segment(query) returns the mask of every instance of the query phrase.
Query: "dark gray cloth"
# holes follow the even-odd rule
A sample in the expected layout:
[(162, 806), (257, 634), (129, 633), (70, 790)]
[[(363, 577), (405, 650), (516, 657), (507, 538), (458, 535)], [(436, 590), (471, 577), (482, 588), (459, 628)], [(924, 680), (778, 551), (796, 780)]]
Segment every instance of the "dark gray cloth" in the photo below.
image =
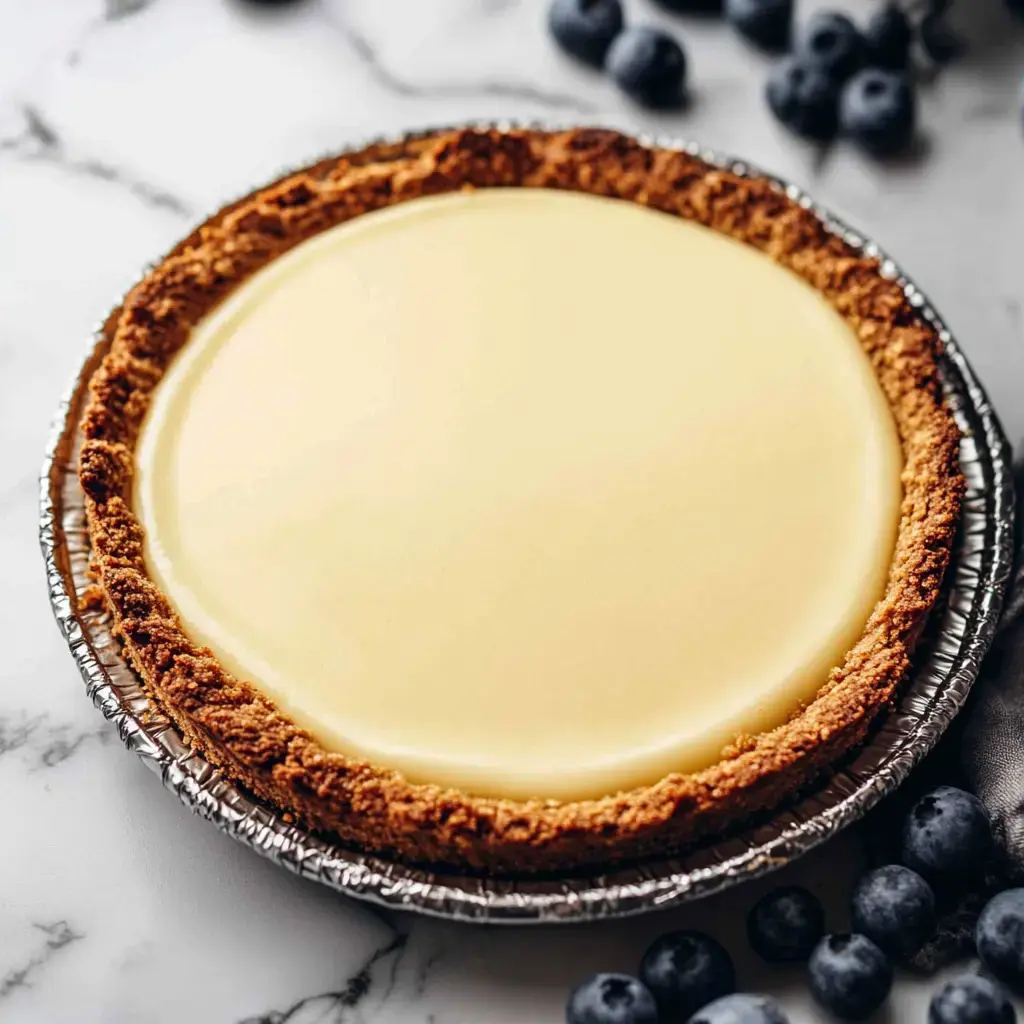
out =
[(1015, 468), (1016, 492), (1018, 497), (1017, 520), (1018, 556), (998, 635), (983, 666), (967, 716), (961, 744), (961, 759), (970, 786), (985, 805), (992, 817), (997, 839), (1005, 852), (1007, 870), (1024, 873), (1024, 559), (1021, 544), (1024, 533), (1024, 463), (1019, 452)]

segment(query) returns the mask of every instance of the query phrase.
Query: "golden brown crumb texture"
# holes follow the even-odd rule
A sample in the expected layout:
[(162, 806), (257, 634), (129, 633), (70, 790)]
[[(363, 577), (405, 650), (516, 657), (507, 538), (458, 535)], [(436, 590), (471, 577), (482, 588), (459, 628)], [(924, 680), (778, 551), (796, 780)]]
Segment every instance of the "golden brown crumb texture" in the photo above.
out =
[[(963, 482), (958, 469), (959, 433), (942, 400), (937, 371), (938, 338), (874, 259), (864, 257), (828, 231), (817, 217), (766, 180), (744, 178), (680, 151), (648, 147), (606, 129), (555, 131), (456, 130), (331, 159), (280, 180), (223, 210), (189, 236), (130, 292), (108, 329), (109, 353), (91, 381), (80, 463), (96, 572), (128, 657), (158, 703), (208, 759), (262, 798), (319, 830), (361, 849), (412, 862), (496, 873), (517, 873), (584, 868), (666, 854), (778, 805), (859, 744), (904, 677), (912, 647), (938, 594), (958, 519)], [(523, 186), (577, 190), (629, 200), (708, 225), (760, 249), (820, 290), (857, 333), (892, 408), (904, 450), (902, 518), (887, 590), (861, 638), (810, 705), (774, 731), (738, 740), (715, 765), (696, 773), (670, 775), (653, 785), (597, 800), (564, 803), (477, 798), (454, 790), (410, 784), (398, 773), (328, 752), (245, 681), (231, 677), (207, 649), (192, 643), (144, 565), (141, 527), (131, 508), (133, 448), (154, 387), (198, 320), (246, 277), (306, 238), (365, 212), (431, 194), (472, 187)]]

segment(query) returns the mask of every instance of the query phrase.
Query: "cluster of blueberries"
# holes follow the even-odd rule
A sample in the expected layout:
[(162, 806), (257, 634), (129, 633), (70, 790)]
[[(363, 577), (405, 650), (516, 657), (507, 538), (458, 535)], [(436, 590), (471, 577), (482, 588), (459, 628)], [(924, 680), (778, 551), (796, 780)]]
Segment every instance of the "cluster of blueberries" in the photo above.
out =
[[(747, 934), (754, 951), (769, 963), (806, 962), (809, 988), (816, 1002), (842, 1020), (863, 1020), (888, 998), (895, 964), (907, 961), (933, 936), (937, 923), (935, 888), (951, 890), (979, 877), (994, 853), (991, 826), (983, 805), (970, 793), (946, 785), (926, 794), (913, 806), (903, 826), (901, 863), (870, 870), (856, 885), (851, 902), (852, 933), (826, 935), (823, 905), (807, 889), (791, 886), (771, 890), (753, 906), (747, 918)], [(606, 973), (592, 975), (571, 992), (566, 1014), (568, 1024), (785, 1024), (787, 1017), (775, 1000), (759, 995), (737, 993), (735, 971), (728, 951), (713, 938), (697, 931), (677, 931), (658, 938), (644, 954), (637, 977)], [(1016, 1014), (1003, 985), (1024, 991), (1024, 889), (1009, 889), (991, 899), (978, 917), (975, 935), (976, 950), (987, 974), (966, 974), (946, 983), (934, 994), (929, 1007), (929, 1024), (1015, 1024)]]
[[(819, 11), (802, 26), (794, 27), (794, 0), (660, 0), (662, 5), (676, 11), (721, 10), (724, 17), (746, 40), (765, 50), (789, 53), (772, 71), (766, 89), (767, 103), (777, 119), (796, 134), (823, 143), (842, 134), (877, 156), (891, 156), (905, 149), (915, 137), (916, 97), (910, 66), (915, 39), (932, 62), (941, 63), (953, 57), (958, 43), (942, 21), (951, 0), (928, 0), (924, 16), (912, 20), (897, 2), (884, 2), (861, 30), (843, 13)], [(581, 61), (606, 70), (619, 87), (636, 102), (654, 110), (682, 107), (686, 98), (686, 58), (682, 46), (670, 33), (650, 26), (626, 26), (621, 0), (553, 0), (549, 9), (549, 29), (561, 48)], [(1007, 0), (1011, 4), (1024, 8), (1024, 0)]]

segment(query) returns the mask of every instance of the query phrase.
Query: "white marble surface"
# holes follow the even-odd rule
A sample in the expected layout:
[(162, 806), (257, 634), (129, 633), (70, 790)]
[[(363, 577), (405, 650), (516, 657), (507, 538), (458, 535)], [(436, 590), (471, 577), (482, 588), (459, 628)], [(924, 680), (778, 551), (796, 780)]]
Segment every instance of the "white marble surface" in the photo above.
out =
[[(264, 17), (222, 0), (0, 0), (0, 633), (5, 643), (0, 682), (0, 1020), (37, 1022), (358, 1022), (418, 1024), (557, 1022), (571, 982), (595, 969), (631, 968), (651, 936), (683, 922), (734, 935), (753, 893), (740, 891), (667, 916), (566, 930), (495, 931), (381, 915), (277, 870), (189, 814), (116, 740), (89, 702), (49, 615), (36, 541), (36, 475), (51, 412), (82, 351), (90, 328), (144, 261), (172, 244), (203, 211), (276, 169), (382, 129), (492, 116), (616, 117), (628, 124), (677, 132), (749, 157), (806, 185), (888, 246), (935, 298), (992, 394), (1013, 438), (1024, 436), (1024, 256), (1024, 150), (1017, 94), (1024, 63), (1024, 33), (1001, 14), (997, 0), (959, 0), (974, 24), (975, 49), (922, 96), (926, 153), (884, 169), (841, 147), (823, 159), (783, 135), (764, 113), (759, 95), (766, 64), (718, 25), (671, 19), (690, 51), (696, 99), (687, 114), (651, 119), (625, 106), (605, 81), (570, 66), (548, 45), (540, 0), (316, 0)], [(787, 872), (816, 886), (833, 906), (837, 928), (856, 853), (842, 840)], [(817, 1020), (796, 974), (760, 971), (735, 939), (742, 984), (780, 993), (796, 1021)], [(887, 1019), (922, 1020), (928, 984), (901, 977)], [(635, 16), (658, 17), (642, 0), (629, 0)]]

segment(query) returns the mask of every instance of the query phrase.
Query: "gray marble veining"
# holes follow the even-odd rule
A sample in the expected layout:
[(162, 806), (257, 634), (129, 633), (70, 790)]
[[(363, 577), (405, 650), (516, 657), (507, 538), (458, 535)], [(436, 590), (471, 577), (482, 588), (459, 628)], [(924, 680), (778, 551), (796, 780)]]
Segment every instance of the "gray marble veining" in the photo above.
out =
[(65, 919), (48, 923), (34, 923), (33, 927), (39, 934), (39, 940), (36, 951), (32, 952), (28, 958), (6, 972), (0, 981), (0, 1001), (18, 990), (32, 987), (36, 974), (42, 971), (53, 957), (68, 946), (85, 938), (84, 934), (74, 930)]

